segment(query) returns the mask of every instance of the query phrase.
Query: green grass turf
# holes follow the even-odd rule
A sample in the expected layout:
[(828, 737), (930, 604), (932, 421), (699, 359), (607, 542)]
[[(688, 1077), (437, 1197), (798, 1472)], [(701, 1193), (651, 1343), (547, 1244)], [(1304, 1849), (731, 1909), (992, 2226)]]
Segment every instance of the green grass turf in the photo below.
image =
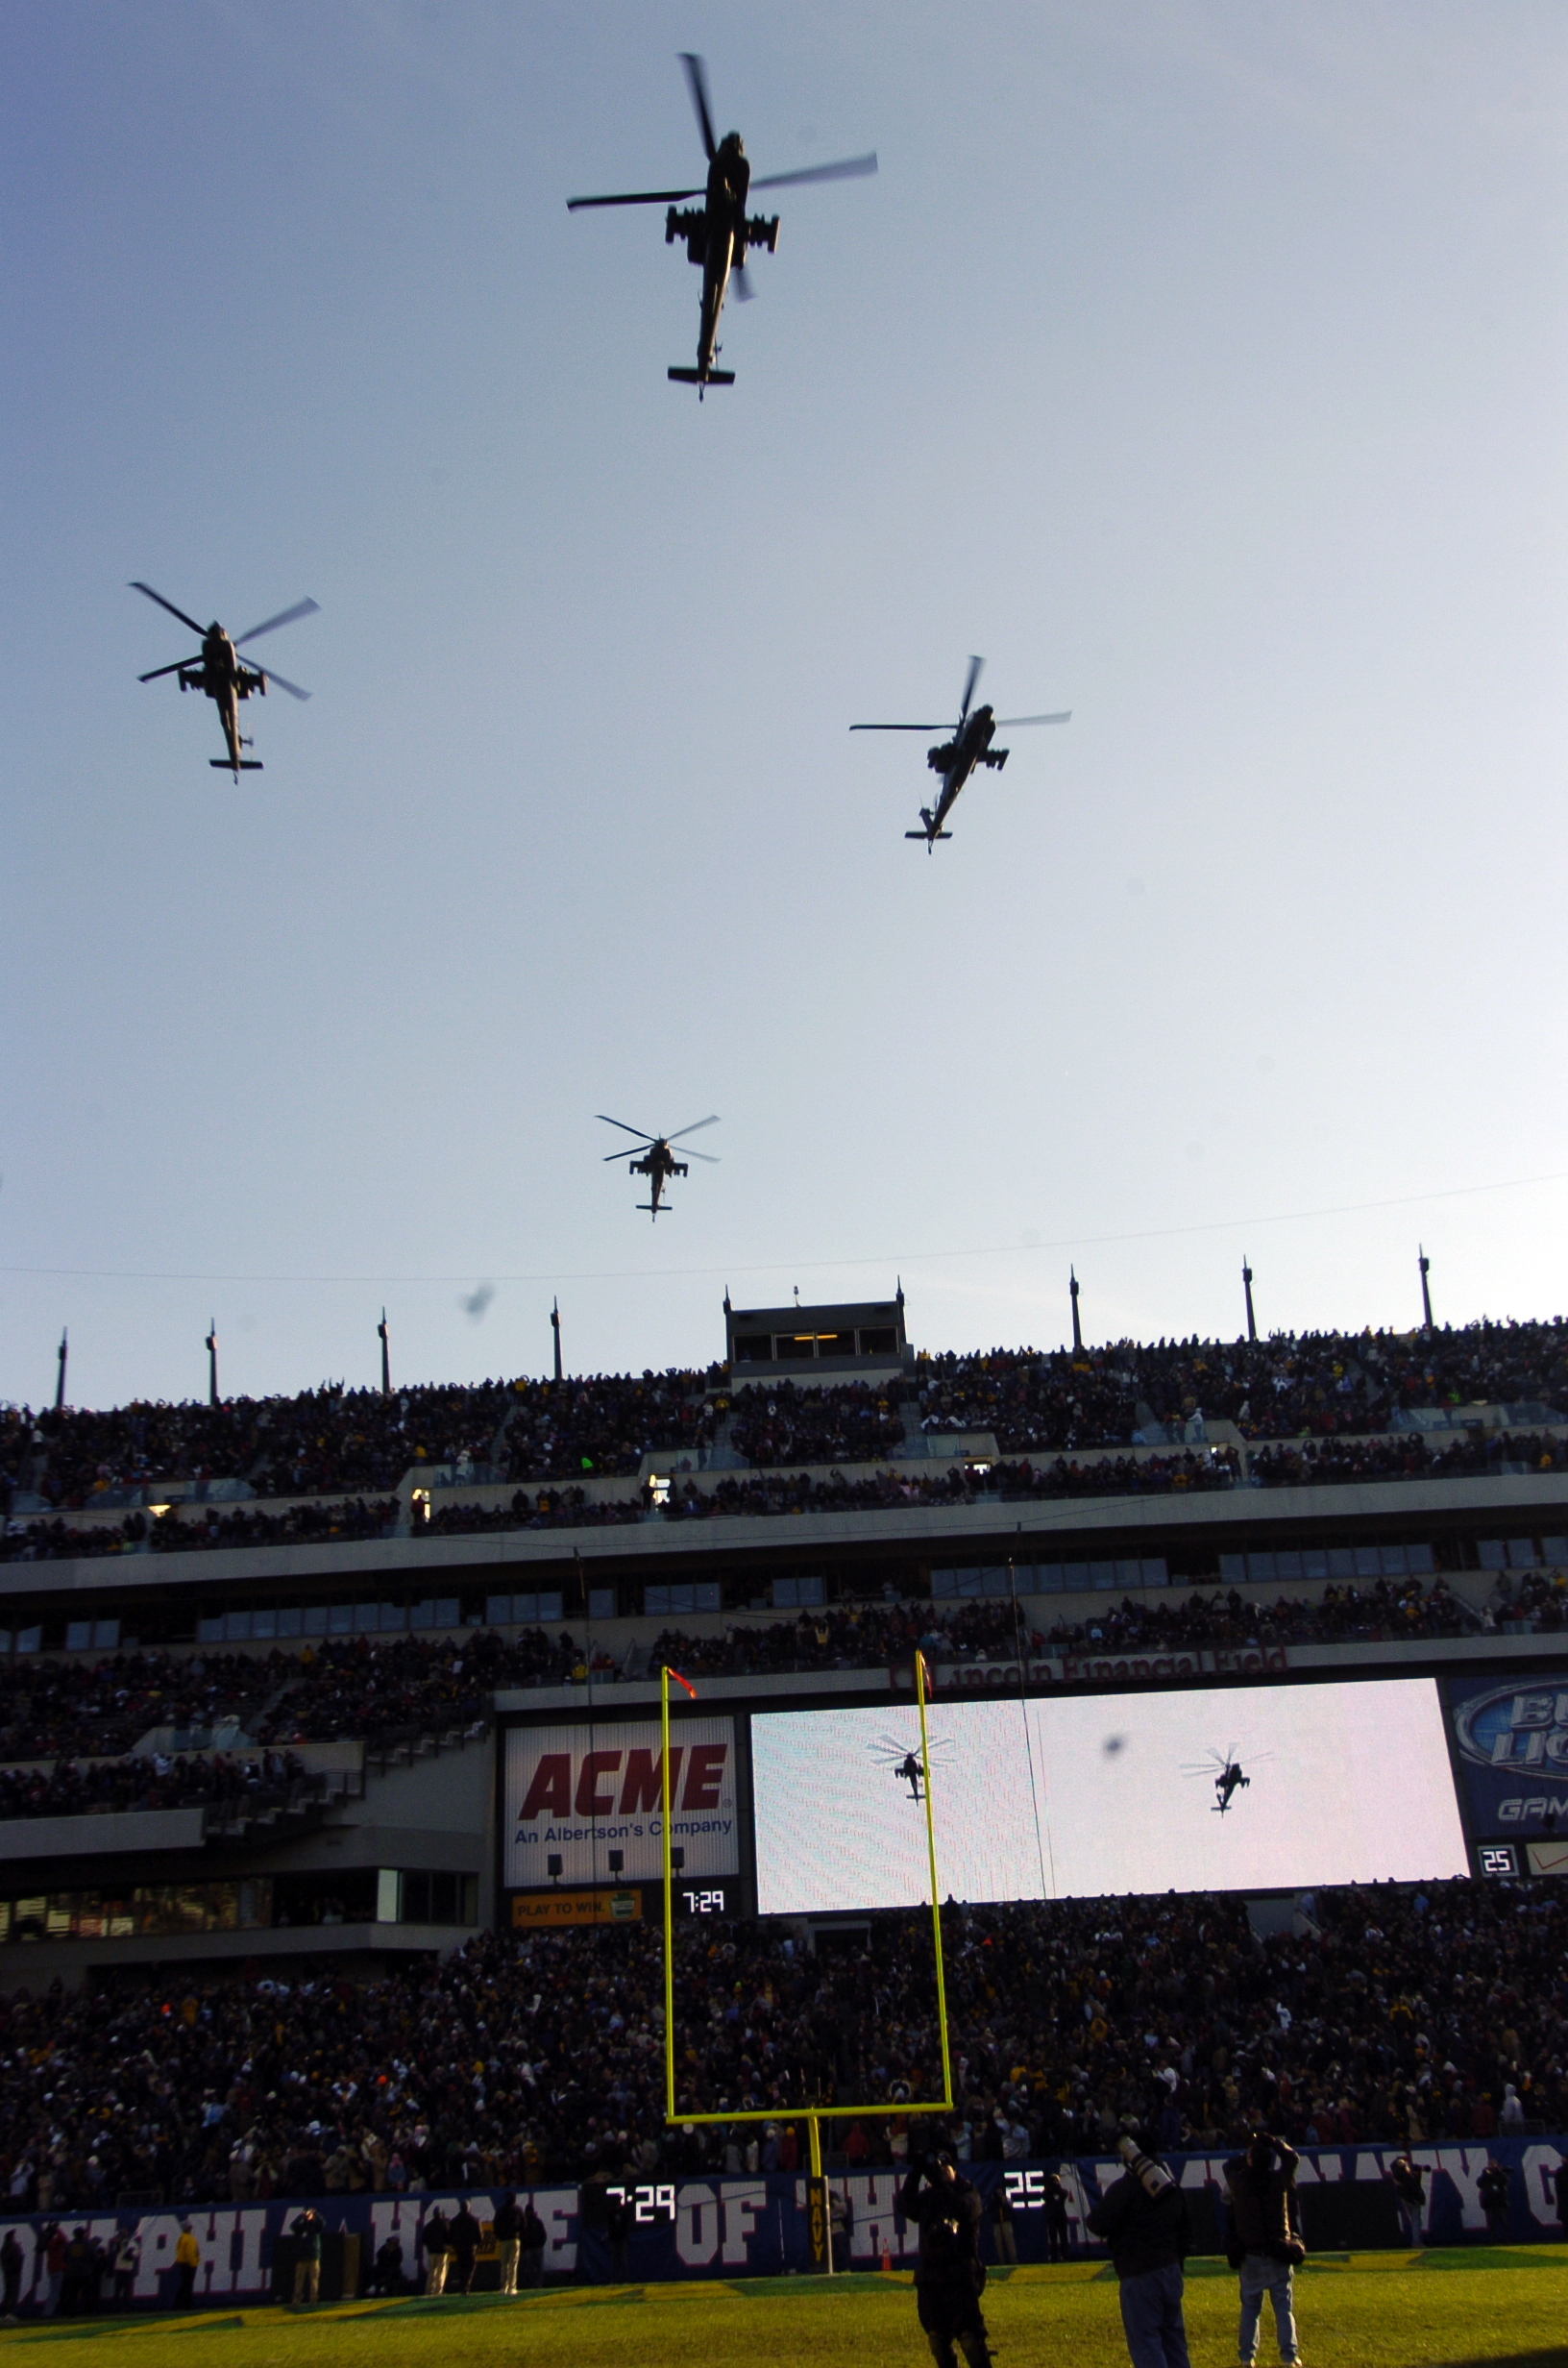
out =
[[(799, 2278), (551, 2290), (506, 2302), (496, 2296), (345, 2304), (299, 2313), (271, 2306), (67, 2325), (0, 2331), (0, 2356), (45, 2345), (48, 2368), (134, 2368), (145, 2358), (159, 2368), (929, 2368), (907, 2276), (858, 2275), (832, 2281)], [(1307, 2368), (1568, 2368), (1568, 2246), (1443, 2254), (1324, 2257), (1297, 2278), (1297, 2313)], [(1095, 2263), (993, 2274), (984, 2301), (989, 2329), (1003, 2368), (1060, 2362), (1074, 2368), (1124, 2368), (1115, 2282)], [(1227, 2368), (1236, 2361), (1237, 2283), (1221, 2262), (1190, 2263), (1185, 2310), (1194, 2368)], [(1266, 2305), (1261, 2364), (1275, 2360)]]

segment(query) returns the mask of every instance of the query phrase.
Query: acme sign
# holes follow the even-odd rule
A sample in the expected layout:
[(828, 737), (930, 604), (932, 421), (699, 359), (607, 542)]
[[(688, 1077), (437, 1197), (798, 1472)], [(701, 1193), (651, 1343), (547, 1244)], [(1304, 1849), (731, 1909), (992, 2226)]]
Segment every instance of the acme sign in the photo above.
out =
[[(509, 1887), (653, 1881), (662, 1876), (664, 1775), (660, 1727), (653, 1721), (595, 1722), (508, 1730), (503, 1764), (505, 1847), (503, 1882)], [(682, 1718), (673, 1728), (670, 1758), (671, 1842), (684, 1853), (684, 1877), (730, 1876), (739, 1872), (734, 1728), (730, 1718)], [(611, 1849), (621, 1856), (617, 1868), (607, 1864)]]

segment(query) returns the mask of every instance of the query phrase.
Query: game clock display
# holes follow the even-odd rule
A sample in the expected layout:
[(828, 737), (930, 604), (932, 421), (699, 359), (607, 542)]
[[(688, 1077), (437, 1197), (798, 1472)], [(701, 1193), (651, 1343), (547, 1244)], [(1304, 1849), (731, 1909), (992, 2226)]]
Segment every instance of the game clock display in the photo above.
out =
[(731, 1887), (720, 1884), (695, 1887), (674, 1887), (673, 1894), (673, 1907), (676, 1914), (695, 1917), (723, 1917), (731, 1912), (728, 1894)]

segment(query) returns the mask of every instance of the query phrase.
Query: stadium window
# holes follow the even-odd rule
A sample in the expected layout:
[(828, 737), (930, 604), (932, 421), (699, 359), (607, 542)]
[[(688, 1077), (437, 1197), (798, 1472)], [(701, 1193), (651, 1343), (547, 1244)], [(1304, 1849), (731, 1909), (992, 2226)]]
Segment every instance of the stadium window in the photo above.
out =
[[(1568, 1539), (1554, 1537), (1541, 1540), (1543, 1557), (1547, 1563), (1555, 1565), (1568, 1564)], [(1430, 1555), (1430, 1548), (1417, 1549), (1426, 1552)]]
[(217, 1643), (223, 1641), (225, 1630), (225, 1616), (219, 1615), (198, 1617), (196, 1632), (197, 1643)]
[(1090, 1587), (1090, 1566), (1087, 1563), (1064, 1563), (1061, 1566), (1063, 1591), (1086, 1591)]
[(617, 1616), (617, 1600), (615, 1588), (599, 1588), (588, 1591), (588, 1617), (595, 1621), (608, 1621)]
[(1296, 1551), (1280, 1551), (1275, 1556), (1277, 1576), (1280, 1582), (1298, 1581), (1303, 1577), (1301, 1554)]
[(1375, 1544), (1355, 1547), (1355, 1575), (1359, 1578), (1379, 1578), (1382, 1574), (1381, 1551)]
[(1532, 1567), (1538, 1559), (1533, 1540), (1515, 1539), (1508, 1542), (1508, 1562), (1511, 1568)]
[(1143, 1580), (1141, 1560), (1124, 1559), (1116, 1562), (1117, 1587), (1127, 1589), (1142, 1587)]
[(1095, 1561), (1089, 1566), (1091, 1585), (1094, 1590), (1113, 1591), (1116, 1584), (1116, 1564), (1113, 1561)]
[(956, 1572), (948, 1569), (933, 1569), (931, 1576), (931, 1591), (933, 1598), (941, 1600), (952, 1597), (956, 1592)]
[(327, 1606), (312, 1606), (305, 1608), (303, 1615), (303, 1634), (307, 1637), (322, 1636), (328, 1634), (330, 1614)]
[(541, 1591), (535, 1598), (535, 1618), (541, 1624), (551, 1623), (562, 1618), (563, 1599), (559, 1591)]
[(1302, 1575), (1307, 1581), (1325, 1580), (1329, 1574), (1329, 1558), (1325, 1549), (1305, 1549), (1302, 1554)]
[(1035, 1591), (1060, 1591), (1063, 1585), (1063, 1566), (1059, 1563), (1034, 1566)]
[(252, 1614), (252, 1640), (258, 1641), (269, 1641), (275, 1640), (279, 1633), (279, 1615), (276, 1609), (260, 1609)]
[(285, 1607), (280, 1609), (277, 1616), (277, 1637), (281, 1640), (299, 1638), (303, 1632), (303, 1610), (299, 1607)]
[(41, 1625), (35, 1625), (15, 1632), (14, 1650), (17, 1655), (36, 1654), (41, 1650), (42, 1639)]
[(399, 1913), (401, 1882), (397, 1869), (378, 1869), (376, 1910), (377, 1923), (395, 1923), (400, 1920)]
[(9, 1630), (0, 1630), (0, 1656), (5, 1656), (10, 1654), (12, 1644), (12, 1633)]
[(1413, 1575), (1427, 1575), (1433, 1573), (1434, 1566), (1433, 1553), (1430, 1544), (1419, 1543), (1407, 1546), (1406, 1550), (1408, 1570)]
[(734, 1345), (736, 1363), (764, 1363), (772, 1361), (772, 1340), (771, 1335), (765, 1333), (736, 1334)]
[(511, 1624), (513, 1620), (513, 1595), (509, 1594), (490, 1594), (486, 1599), (486, 1624), (491, 1627), (500, 1627)]
[(1328, 1555), (1329, 1570), (1328, 1575), (1332, 1580), (1352, 1579), (1357, 1575), (1355, 1549), (1346, 1547), (1330, 1548)]
[(1166, 1587), (1169, 1583), (1168, 1566), (1165, 1557), (1143, 1558), (1142, 1566), (1142, 1583), (1144, 1587)]
[(354, 1633), (358, 1634), (378, 1634), (380, 1623), (379, 1602), (362, 1602), (352, 1607), (354, 1618)]
[(1222, 1554), (1219, 1558), (1220, 1581), (1231, 1585), (1247, 1577), (1247, 1557), (1242, 1554)]
[(896, 1354), (897, 1346), (896, 1331), (894, 1326), (881, 1327), (863, 1327), (859, 1332), (859, 1353), (864, 1356), (889, 1356)]
[(329, 1627), (328, 1632), (332, 1635), (349, 1635), (354, 1633), (355, 1606), (348, 1603), (338, 1603), (330, 1607)]
[(1502, 1541), (1481, 1541), (1478, 1544), (1479, 1566), (1482, 1569), (1499, 1570), (1507, 1567), (1507, 1548)]
[(401, 1604), (382, 1602), (379, 1607), (379, 1628), (380, 1633), (401, 1633), (407, 1627), (407, 1615), (404, 1607)]
[(1271, 1552), (1249, 1552), (1246, 1557), (1247, 1575), (1250, 1580), (1273, 1583), (1277, 1576), (1275, 1553)]
[(87, 1650), (91, 1648), (91, 1622), (84, 1620), (68, 1622), (66, 1630), (65, 1646), (68, 1651)]
[(1382, 1575), (1404, 1576), (1407, 1570), (1406, 1554), (1403, 1545), (1385, 1545), (1381, 1548)]
[(226, 1613), (224, 1624), (224, 1636), (226, 1641), (251, 1640), (253, 1630), (252, 1615), (248, 1610)]
[(94, 1650), (112, 1650), (117, 1648), (120, 1637), (120, 1622), (117, 1618), (94, 1620), (92, 1641)]
[(433, 1625), (439, 1629), (454, 1628), (459, 1625), (460, 1613), (459, 1600), (455, 1598), (436, 1598), (433, 1607), (434, 1615)]
[(434, 1604), (432, 1599), (424, 1599), (410, 1606), (408, 1623), (410, 1631), (429, 1630), (434, 1624)]

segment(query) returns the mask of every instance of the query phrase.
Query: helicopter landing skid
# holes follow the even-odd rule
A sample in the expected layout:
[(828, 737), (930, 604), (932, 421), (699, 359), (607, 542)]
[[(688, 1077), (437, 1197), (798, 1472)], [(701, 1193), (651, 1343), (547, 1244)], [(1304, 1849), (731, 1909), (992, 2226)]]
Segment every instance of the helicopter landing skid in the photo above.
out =
[(940, 830), (934, 833), (929, 833), (924, 830), (909, 830), (903, 835), (910, 840), (923, 840), (929, 843), (934, 839), (948, 840), (953, 834), (947, 830)]
[(735, 382), (734, 371), (713, 370), (703, 373), (695, 368), (671, 366), (667, 374), (670, 381), (698, 385), (700, 389), (710, 385), (729, 385)]
[[(213, 758), (208, 760), (213, 769), (236, 770), (229, 758)], [(238, 764), (237, 770), (263, 770), (262, 760), (242, 760)]]

